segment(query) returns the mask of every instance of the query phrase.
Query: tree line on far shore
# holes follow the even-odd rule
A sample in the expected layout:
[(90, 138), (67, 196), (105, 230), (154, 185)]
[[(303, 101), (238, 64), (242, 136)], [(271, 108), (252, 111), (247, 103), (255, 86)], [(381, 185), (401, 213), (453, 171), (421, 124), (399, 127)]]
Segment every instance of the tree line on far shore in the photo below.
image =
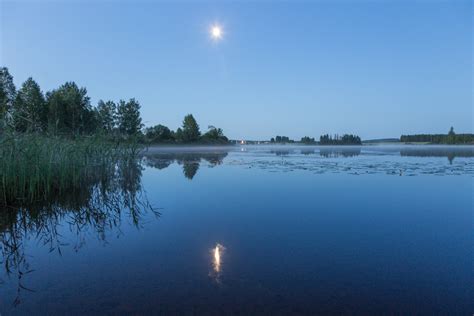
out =
[(194, 117), (190, 114), (184, 118), (182, 126), (174, 132), (164, 125), (158, 125), (144, 129), (140, 112), (140, 103), (134, 98), (117, 102), (100, 100), (96, 107), (92, 106), (86, 88), (80, 87), (75, 82), (67, 82), (58, 88), (43, 94), (39, 84), (30, 77), (22, 85), (18, 91), (13, 82), (13, 78), (6, 67), (0, 67), (0, 135), (5, 132), (24, 133), (38, 133), (56, 136), (74, 137), (78, 136), (100, 134), (117, 139), (132, 139), (140, 141), (155, 143), (192, 143), (196, 142), (213, 143), (227, 143), (228, 139), (224, 135), (222, 129), (211, 126), (203, 135)]
[[(307, 144), (312, 145), (310, 144), (329, 145), (361, 145), (362, 143), (360, 136), (349, 134), (345, 134), (341, 136), (337, 134), (333, 136), (328, 134), (320, 135), (319, 142), (312, 138), (308, 136), (302, 137), (299, 143)], [(274, 139), (273, 136), (270, 140), (270, 143), (296, 143), (297, 141), (292, 140), (286, 136), (276, 136)]]
[[(452, 126), (447, 134), (425, 134), (405, 135), (401, 135), (400, 142), (405, 143), (417, 143), (440, 144), (474, 144), (474, 134), (470, 133), (456, 134)], [(319, 141), (317, 141), (313, 138), (306, 136), (302, 137), (300, 141), (293, 140), (286, 136), (276, 136), (275, 138), (271, 138), (270, 143), (299, 143), (311, 145), (361, 145), (362, 141), (359, 136), (351, 134), (345, 134), (341, 136), (336, 134), (334, 136), (327, 134), (320, 136)]]
[(452, 126), (447, 134), (423, 134), (407, 135), (403, 135), (400, 137), (400, 141), (406, 143), (422, 142), (434, 144), (474, 144), (474, 134), (456, 134)]

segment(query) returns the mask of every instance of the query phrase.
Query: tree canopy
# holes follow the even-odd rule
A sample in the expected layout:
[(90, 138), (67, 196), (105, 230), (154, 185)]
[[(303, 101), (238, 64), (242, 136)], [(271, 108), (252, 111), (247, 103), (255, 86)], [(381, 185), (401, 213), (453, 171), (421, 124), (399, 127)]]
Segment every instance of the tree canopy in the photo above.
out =
[(361, 139), (359, 136), (350, 134), (345, 134), (342, 136), (337, 135), (332, 136), (328, 134), (324, 134), (326, 135), (321, 135), (320, 138), (319, 144), (322, 145), (361, 145), (362, 143)]
[(140, 104), (133, 98), (127, 102), (120, 100), (118, 104), (117, 110), (118, 128), (121, 133), (129, 136), (138, 135), (143, 127), (142, 120), (140, 116)]
[(29, 77), (17, 92), (13, 82), (13, 78), (4, 66), (0, 70), (0, 132), (8, 130), (20, 133), (31, 132), (38, 132), (69, 137), (81, 135), (88, 135), (102, 132), (112, 136), (119, 135), (125, 137), (141, 135), (142, 123), (140, 115), (140, 104), (133, 98), (126, 102), (122, 100), (117, 104), (112, 101), (99, 101), (97, 107), (92, 107), (86, 88), (80, 87), (74, 82), (67, 82), (58, 88), (48, 92), (44, 95), (38, 83)]
[(305, 137), (302, 137), (300, 142), (306, 144), (316, 144), (316, 142), (314, 138), (311, 138), (307, 136), (303, 136)]
[(30, 77), (22, 85), (16, 96), (13, 109), (14, 116), (13, 116), (15, 128), (16, 130), (21, 132), (32, 131), (44, 131), (47, 129), (48, 119), (48, 108), (43, 94), (38, 84)]
[(104, 132), (108, 133), (112, 132), (116, 129), (118, 117), (117, 116), (117, 108), (116, 104), (112, 101), (107, 101), (99, 100), (96, 110), (99, 126)]
[(271, 139), (271, 142), (280, 143), (291, 143), (295, 142), (288, 137), (286, 136), (279, 136), (280, 135), (276, 136), (277, 137)]
[(15, 98), (16, 94), (16, 90), (15, 86), (13, 82), (13, 78), (6, 67), (1, 67), (0, 70), (0, 131), (5, 128), (7, 124), (11, 118), (11, 112)]
[(91, 126), (94, 116), (92, 110), (90, 99), (87, 95), (87, 90), (84, 88), (80, 88), (73, 82), (67, 82), (57, 89), (47, 93), (46, 97), (48, 105), (49, 128), (54, 134), (75, 135), (84, 134), (93, 130), (93, 126)]
[(200, 131), (199, 126), (196, 121), (192, 114), (187, 114), (184, 118), (182, 125), (182, 134), (183, 132), (182, 140), (185, 142), (194, 142), (198, 140), (201, 134)]
[[(218, 128), (210, 125), (207, 132), (197, 137), (193, 137), (190, 141), (189, 134), (185, 135), (185, 127), (183, 123), (183, 128), (178, 128), (175, 132), (171, 130), (166, 126), (160, 124), (145, 129), (145, 136), (146, 140), (150, 143), (187, 143), (185, 144), (193, 143), (216, 144), (226, 144), (230, 141), (228, 139), (224, 134), (222, 128)], [(195, 120), (189, 125), (194, 127), (198, 126), (197, 122)], [(190, 122), (188, 114), (185, 119), (185, 121), (187, 117)]]
[(145, 136), (150, 142), (154, 143), (171, 142), (175, 141), (175, 136), (173, 132), (166, 126), (160, 124), (155, 126), (147, 128), (145, 131)]
[(222, 128), (217, 128), (214, 126), (210, 125), (209, 127), (208, 125), (208, 131), (201, 137), (201, 141), (207, 143), (226, 143), (230, 140), (224, 135)]

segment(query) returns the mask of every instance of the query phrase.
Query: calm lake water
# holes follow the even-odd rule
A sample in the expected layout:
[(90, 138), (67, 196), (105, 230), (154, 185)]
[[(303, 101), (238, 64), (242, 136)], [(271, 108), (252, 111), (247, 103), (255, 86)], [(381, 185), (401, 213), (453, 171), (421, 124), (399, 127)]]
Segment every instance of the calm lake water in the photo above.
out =
[(127, 164), (107, 186), (99, 182), (61, 197), (45, 210), (11, 210), (0, 215), (0, 315), (19, 314), (244, 314), (470, 314), (474, 313), (473, 215), (474, 147), (401, 146), (327, 147), (257, 147), (247, 146), (223, 148), (150, 148), (141, 161)]

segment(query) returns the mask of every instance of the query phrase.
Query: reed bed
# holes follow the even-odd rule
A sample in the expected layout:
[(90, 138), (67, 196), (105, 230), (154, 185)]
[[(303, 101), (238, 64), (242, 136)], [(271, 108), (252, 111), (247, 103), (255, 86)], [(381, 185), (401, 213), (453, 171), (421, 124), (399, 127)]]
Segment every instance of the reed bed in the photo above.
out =
[(83, 137), (72, 139), (67, 139), (59, 137), (49, 137), (31, 134), (32, 135), (7, 135), (0, 138), (0, 205), (11, 205), (27, 203), (48, 199), (52, 195), (59, 195), (64, 191), (70, 192), (84, 184), (90, 182), (91, 178), (97, 179), (97, 176), (105, 170), (112, 168), (117, 162), (135, 158), (142, 147), (135, 142), (115, 142), (99, 137)]

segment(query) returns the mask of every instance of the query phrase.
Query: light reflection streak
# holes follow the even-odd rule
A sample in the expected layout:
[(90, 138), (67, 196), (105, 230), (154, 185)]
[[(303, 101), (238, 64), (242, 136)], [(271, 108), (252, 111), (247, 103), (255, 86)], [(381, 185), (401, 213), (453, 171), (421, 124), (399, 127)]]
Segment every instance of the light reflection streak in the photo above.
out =
[(220, 283), (220, 276), (222, 272), (222, 266), (225, 247), (219, 243), (217, 243), (215, 247), (211, 249), (212, 262), (213, 270), (209, 275), (218, 283)]
[(214, 270), (217, 272), (221, 271), (220, 270), (221, 260), (220, 249), (219, 244), (215, 247), (214, 252)]

